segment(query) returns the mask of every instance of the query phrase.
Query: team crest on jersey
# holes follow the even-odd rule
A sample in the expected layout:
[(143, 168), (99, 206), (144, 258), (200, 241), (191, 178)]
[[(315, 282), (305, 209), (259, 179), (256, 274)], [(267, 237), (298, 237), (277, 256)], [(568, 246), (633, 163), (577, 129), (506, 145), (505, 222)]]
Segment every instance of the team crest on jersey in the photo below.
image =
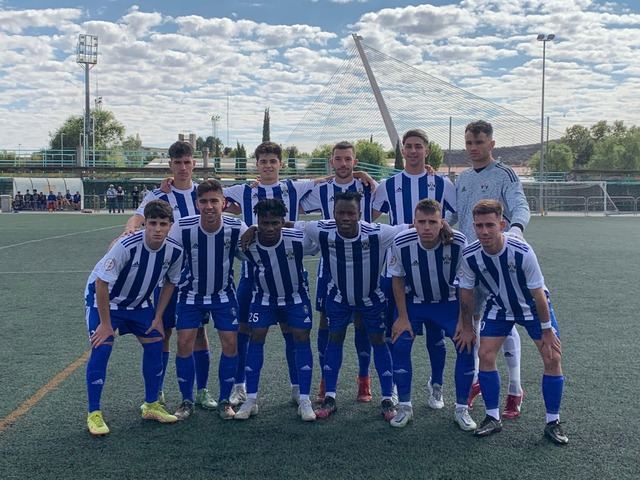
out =
[(287, 258), (288, 260), (292, 260), (295, 259), (295, 252), (292, 250), (288, 250), (286, 253)]
[(397, 262), (397, 258), (394, 254), (393, 257), (392, 255), (389, 262), (389, 266), (392, 266), (396, 264)]
[(431, 191), (435, 190), (436, 186), (435, 188), (435, 183), (430, 182), (429, 184), (428, 182), (428, 190), (432, 190)]
[(258, 194), (259, 193), (255, 192), (252, 194), (252, 198), (258, 198)]
[(362, 244), (362, 249), (364, 250), (368, 250), (370, 249), (370, 245), (368, 241), (363, 241)]
[(417, 266), (419, 265), (419, 261), (416, 259), (412, 262), (412, 266)]
[(198, 249), (198, 243), (196, 242), (197, 243), (193, 243), (191, 248), (194, 249)]
[(488, 183), (484, 183), (480, 185), (480, 187), (482, 192), (485, 193), (487, 192), (489, 188), (489, 184)]
[(364, 189), (363, 188), (359, 188), (358, 187), (357, 192), (362, 195), (364, 193)]
[(335, 248), (335, 242), (329, 242), (328, 244), (329, 248)]
[(255, 263), (259, 266), (263, 265), (263, 264), (262, 260), (258, 258), (258, 259), (255, 260)]
[(447, 254), (448, 255), (443, 255), (443, 263), (448, 265), (449, 264), (450, 264), (452, 260), (451, 256)]
[(114, 258), (110, 258), (106, 260), (104, 264), (104, 269), (105, 271), (109, 271), (113, 270), (116, 266), (116, 262)]
[(282, 189), (282, 197), (284, 197), (288, 196), (288, 188), (285, 186), (283, 186)]
[(224, 248), (226, 249), (230, 249), (231, 245), (231, 240), (227, 239), (228, 240), (225, 240), (224, 244)]
[(516, 271), (516, 264), (512, 262), (509, 262), (508, 264), (508, 268), (510, 273), (515, 273)]

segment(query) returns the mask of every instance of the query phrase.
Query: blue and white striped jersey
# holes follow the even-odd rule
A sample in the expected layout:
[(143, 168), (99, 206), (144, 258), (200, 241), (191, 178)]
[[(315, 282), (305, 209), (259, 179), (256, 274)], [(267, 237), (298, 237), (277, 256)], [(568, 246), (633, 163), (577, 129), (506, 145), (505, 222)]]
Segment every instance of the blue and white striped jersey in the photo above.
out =
[(280, 240), (276, 245), (268, 247), (261, 245), (257, 238), (246, 251), (241, 253), (240, 257), (245, 257), (254, 270), (255, 286), (252, 302), (268, 306), (283, 306), (308, 302), (308, 283), (304, 272), (303, 255), (314, 255), (318, 252), (318, 248), (302, 231), (283, 227)]
[(418, 175), (410, 175), (403, 171), (383, 181), (375, 191), (373, 203), (373, 209), (389, 214), (391, 226), (404, 223), (409, 224), (413, 223), (416, 204), (422, 199), (429, 198), (436, 200), (442, 205), (443, 218), (447, 212), (456, 212), (456, 191), (454, 185), (448, 178), (425, 173)]
[(163, 200), (169, 203), (173, 210), (174, 222), (177, 222), (180, 218), (200, 214), (197, 205), (197, 198), (196, 194), (197, 184), (193, 182), (192, 188), (184, 190), (179, 190), (172, 185), (170, 194), (165, 193), (159, 189), (155, 189), (146, 194), (136, 212), (136, 214), (144, 216), (144, 209), (148, 202), (154, 200)]
[(488, 297), (485, 309), (485, 314), (489, 319), (506, 320), (531, 320), (537, 317), (535, 302), (530, 292), (531, 289), (544, 288), (544, 279), (539, 266), (536, 255), (530, 245), (520, 240), (504, 235), (504, 246), (501, 252), (495, 255), (490, 255), (485, 252), (479, 241), (473, 242), (463, 250), (463, 258), (459, 281), (460, 288), (471, 289), (480, 283), (488, 293)]
[[(373, 193), (371, 187), (363, 185), (361, 181), (354, 178), (350, 183), (344, 184), (336, 183), (334, 179), (327, 182), (315, 185), (313, 189), (301, 202), (301, 206), (306, 213), (320, 211), (323, 219), (328, 220), (333, 218), (334, 208), (334, 197), (336, 193), (340, 193), (348, 191), (357, 192), (362, 195), (361, 206), (362, 217), (361, 219), (368, 223), (372, 222), (372, 209)], [(377, 182), (375, 186), (377, 189)]]
[(132, 235), (120, 238), (96, 265), (89, 277), (85, 291), (85, 299), (87, 307), (97, 307), (95, 283), (98, 278), (109, 284), (110, 310), (130, 310), (138, 308), (146, 308), (151, 306), (150, 298), (154, 290), (165, 277), (172, 283), (176, 285), (180, 282), (180, 273), (183, 257), (183, 250), (180, 245), (171, 238), (167, 238), (161, 247), (157, 250), (150, 250), (145, 241), (145, 231), (140, 231)]
[(383, 224), (359, 222), (359, 234), (354, 238), (343, 238), (338, 233), (335, 220), (310, 222), (296, 222), (296, 228), (303, 230), (319, 247), (322, 254), (323, 262), (328, 265), (331, 275), (331, 279), (328, 285), (328, 297), (339, 303), (352, 306), (370, 306), (387, 300), (379, 287), (380, 275), (385, 262), (385, 252), (391, 245), (396, 235), (409, 227), (404, 224), (393, 226)]
[(407, 296), (407, 300), (413, 303), (437, 303), (457, 300), (457, 276), (462, 258), (462, 251), (466, 245), (466, 237), (458, 231), (453, 230), (453, 242), (447, 246), (441, 242), (431, 250), (423, 247), (415, 227), (397, 235), (391, 248), (392, 254), (389, 260), (388, 269), (392, 276), (405, 278), (405, 285)]
[(312, 190), (314, 186), (314, 181), (293, 181), (288, 179), (279, 182), (273, 185), (264, 185), (260, 184), (254, 188), (249, 185), (244, 184), (236, 185), (224, 188), (224, 194), (227, 199), (236, 203), (240, 206), (244, 222), (248, 225), (252, 225), (257, 224), (257, 217), (252, 210), (259, 201), (266, 198), (277, 198), (282, 199), (288, 210), (288, 212), (286, 220), (295, 222), (298, 218), (300, 200)]
[(210, 233), (203, 230), (200, 224), (200, 214), (183, 218), (174, 224), (168, 235), (183, 246), (185, 259), (180, 282), (178, 301), (182, 303), (199, 305), (217, 303), (225, 303), (235, 299), (235, 286), (233, 276), (233, 262), (239, 247), (239, 238), (247, 230), (247, 226), (239, 219), (222, 214), (222, 223), (217, 232)]

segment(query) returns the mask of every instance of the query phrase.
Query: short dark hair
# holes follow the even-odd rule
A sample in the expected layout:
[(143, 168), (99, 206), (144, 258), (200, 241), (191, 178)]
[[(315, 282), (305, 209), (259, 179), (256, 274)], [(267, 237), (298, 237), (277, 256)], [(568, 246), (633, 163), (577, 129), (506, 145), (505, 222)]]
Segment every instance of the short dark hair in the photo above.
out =
[(287, 214), (288, 210), (284, 203), (281, 199), (275, 198), (265, 198), (256, 203), (253, 210), (254, 214), (258, 217), (262, 217), (267, 215), (271, 215), (277, 217), (285, 218)]
[(415, 211), (419, 211), (426, 214), (431, 214), (436, 213), (442, 215), (442, 208), (439, 202), (433, 199), (426, 198), (421, 200), (416, 204)]
[(171, 222), (174, 222), (173, 211), (171, 207), (168, 202), (161, 200), (153, 200), (148, 202), (144, 209), (144, 215), (145, 219), (167, 219)]
[(487, 214), (496, 214), (501, 219), (503, 215), (503, 206), (499, 201), (491, 199), (484, 199), (475, 204), (472, 212), (473, 216)]
[(198, 198), (209, 192), (218, 192), (224, 196), (222, 184), (218, 180), (212, 179), (208, 179), (210, 180), (206, 180), (199, 184), (196, 190), (196, 194), (197, 198)]
[(332, 155), (334, 154), (335, 150), (340, 149), (352, 149), (354, 156), (356, 155), (356, 151), (355, 147), (351, 142), (347, 141), (340, 141), (333, 146), (332, 151)]
[(168, 154), (171, 159), (175, 159), (180, 158), (186, 156), (193, 156), (193, 149), (192, 145), (188, 142), (182, 141), (177, 141), (169, 147)]
[(483, 120), (479, 120), (470, 123), (465, 127), (465, 134), (470, 131), (473, 135), (477, 135), (481, 133), (485, 133), (488, 137), (492, 137), (493, 133), (493, 129), (492, 124)]
[(411, 129), (406, 132), (405, 133), (402, 138), (402, 145), (404, 145), (406, 141), (407, 138), (412, 137), (418, 137), (422, 139), (426, 147), (427, 146), (429, 145), (429, 140), (427, 135), (425, 131), (421, 129)]
[(257, 146), (254, 153), (255, 158), (257, 163), (259, 159), (260, 155), (267, 154), (273, 154), (277, 155), (278, 159), (282, 162), (282, 150), (281, 146), (274, 142), (266, 141)]
[(345, 191), (343, 192), (339, 192), (334, 195), (334, 208), (338, 201), (356, 202), (360, 207), (360, 203), (363, 195), (356, 191)]

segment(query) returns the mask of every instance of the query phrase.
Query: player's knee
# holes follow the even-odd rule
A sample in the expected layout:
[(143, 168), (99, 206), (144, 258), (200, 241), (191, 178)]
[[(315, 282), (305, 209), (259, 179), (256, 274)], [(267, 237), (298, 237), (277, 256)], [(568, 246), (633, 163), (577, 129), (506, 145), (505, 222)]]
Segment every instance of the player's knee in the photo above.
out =
[(291, 329), (293, 335), (294, 341), (294, 342), (299, 343), (305, 343), (309, 341), (310, 337), (310, 332), (309, 330), (299, 329), (295, 328)]
[(380, 345), (384, 344), (385, 341), (383, 332), (375, 332), (377, 333), (373, 333), (369, 334), (370, 343), (374, 346)]
[(481, 364), (488, 365), (494, 365), (496, 361), (497, 353), (493, 347), (486, 346), (481, 343), (478, 352), (478, 356)]
[(239, 322), (239, 326), (238, 333), (243, 333), (241, 334), (249, 335), (251, 334), (251, 330), (248, 323), (246, 322)]
[(219, 331), (219, 335), (221, 346), (222, 351), (224, 355), (229, 357), (237, 355), (237, 336), (236, 332), (226, 331)]
[(268, 329), (261, 328), (259, 329), (252, 329), (251, 332), (250, 337), (250, 341), (254, 343), (265, 343), (266, 338)]
[(551, 357), (543, 356), (543, 360), (545, 371), (554, 372), (561, 370), (561, 354), (553, 350)]

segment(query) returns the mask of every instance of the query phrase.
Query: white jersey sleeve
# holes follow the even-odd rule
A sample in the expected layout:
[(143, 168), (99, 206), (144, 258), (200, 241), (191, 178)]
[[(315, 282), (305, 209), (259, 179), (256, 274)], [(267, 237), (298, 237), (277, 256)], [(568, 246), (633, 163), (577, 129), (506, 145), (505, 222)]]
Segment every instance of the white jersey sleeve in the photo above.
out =
[(310, 238), (310, 236), (305, 234), (304, 236), (303, 245), (303, 254), (306, 255), (316, 255), (319, 251), (320, 250), (319, 245)]
[(227, 187), (223, 188), (223, 193), (226, 198), (240, 205), (242, 205), (245, 186), (244, 184), (238, 184)]
[(322, 184), (317, 184), (319, 185), (315, 185), (308, 195), (304, 196), (300, 202), (300, 204), (305, 213), (313, 212), (322, 208), (320, 196), (320, 192), (319, 187)]
[(299, 201), (305, 197), (309, 193), (313, 191), (315, 186), (315, 181), (311, 180), (300, 180), (296, 181), (292, 181), (293, 185), (296, 190), (298, 197)]
[(390, 250), (391, 254), (389, 258), (388, 265), (388, 271), (392, 276), (397, 277), (405, 277), (406, 273), (403, 267), (400, 255), (400, 250), (394, 243)]
[(445, 215), (451, 215), (457, 211), (457, 198), (456, 187), (448, 177), (443, 177), (444, 181), (444, 191), (442, 201), (443, 208), (445, 211)]
[(381, 248), (386, 249), (392, 245), (393, 241), (398, 234), (408, 229), (409, 225), (405, 224), (401, 224), (393, 226), (385, 224), (380, 224), (381, 230)]
[(319, 240), (319, 236), (318, 221), (298, 221), (294, 223), (294, 229), (302, 230), (305, 234), (305, 236), (309, 238), (312, 242), (317, 243)]
[(459, 277), (459, 287), (465, 289), (474, 289), (476, 285), (476, 276), (465, 257), (461, 262)]
[(183, 243), (182, 242), (182, 237), (181, 233), (182, 229), (180, 228), (179, 223), (177, 220), (176, 222), (174, 222), (168, 234), (168, 237), (174, 240), (179, 244), (184, 247)]
[(101, 260), (99, 261), (94, 270), (97, 277), (107, 283), (115, 283), (119, 275), (127, 261), (127, 249), (122, 245), (121, 240), (118, 240)]
[(183, 261), (184, 254), (182, 252), (177, 260), (171, 265), (166, 274), (168, 281), (174, 285), (178, 285), (180, 280)]
[(522, 266), (525, 276), (527, 288), (531, 290), (544, 287), (545, 282), (535, 253), (530, 247), (528, 251), (524, 256)]
[(380, 212), (389, 212), (388, 197), (386, 187), (386, 180), (382, 180), (376, 189), (373, 195), (372, 208)]

